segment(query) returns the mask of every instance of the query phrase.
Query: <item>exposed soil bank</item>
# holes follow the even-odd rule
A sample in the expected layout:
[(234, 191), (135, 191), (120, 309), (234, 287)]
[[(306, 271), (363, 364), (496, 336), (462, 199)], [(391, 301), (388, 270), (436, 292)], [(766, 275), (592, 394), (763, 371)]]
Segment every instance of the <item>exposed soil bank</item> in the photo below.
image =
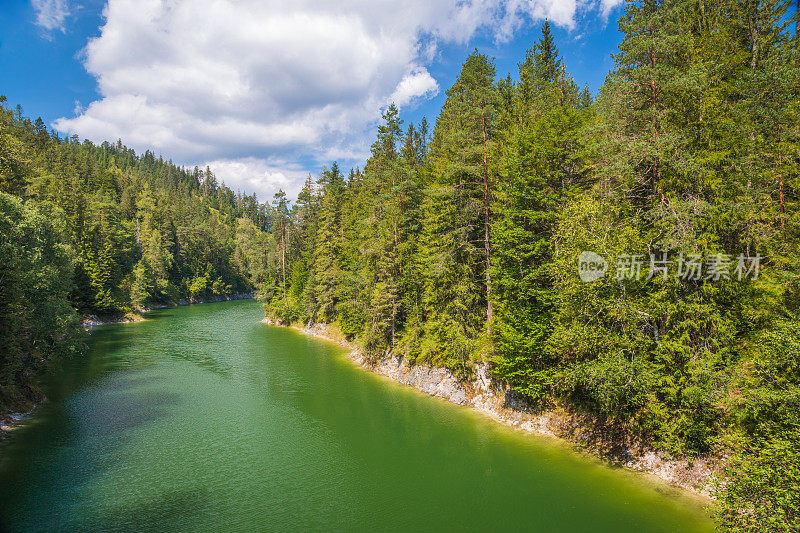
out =
[[(333, 335), (325, 325), (318, 324), (310, 327), (291, 326), (302, 333), (334, 342), (350, 350), (349, 358), (364, 368), (393, 379), (427, 394), (444, 399), (456, 404), (470, 407), (491, 417), (500, 422), (527, 432), (563, 439), (614, 465), (650, 474), (670, 484), (708, 498), (713, 498), (713, 477), (719, 466), (719, 460), (712, 458), (675, 459), (640, 444), (632, 443), (630, 437), (587, 415), (581, 415), (560, 411), (538, 412), (505, 384), (493, 379), (485, 365), (477, 365), (475, 381), (468, 382), (460, 381), (447, 369), (418, 364), (411, 367), (403, 358), (391, 354), (374, 363), (365, 359), (357, 346)], [(282, 325), (266, 317), (263, 322), (273, 325)]]
[(136, 322), (145, 320), (141, 313), (145, 313), (153, 310), (188, 305), (236, 300), (253, 299), (255, 296), (253, 292), (237, 293), (198, 298), (180, 299), (176, 302), (168, 304), (154, 304), (137, 308), (137, 313), (118, 316), (106, 316), (88, 315), (83, 317), (81, 322), (84, 328), (90, 328), (96, 326), (107, 324)]
[(25, 423), (34, 413), (38, 407), (46, 401), (45, 397), (41, 394), (34, 400), (29, 400), (22, 404), (16, 406), (9, 410), (2, 409), (0, 405), (0, 443), (10, 436), (11, 432)]

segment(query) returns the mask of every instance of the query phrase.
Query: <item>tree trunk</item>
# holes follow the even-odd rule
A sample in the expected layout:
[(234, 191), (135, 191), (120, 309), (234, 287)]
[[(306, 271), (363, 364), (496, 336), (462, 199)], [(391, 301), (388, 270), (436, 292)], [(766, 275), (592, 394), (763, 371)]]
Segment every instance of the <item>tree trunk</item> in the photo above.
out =
[(706, 13), (705, 2), (706, 1), (702, 0), (700, 1), (701, 21), (701, 29), (705, 30), (706, 26)]
[(779, 193), (780, 199), (781, 221), (781, 227), (782, 231), (785, 231), (785, 209), (784, 186), (784, 180), (782, 172), (779, 175)]
[(488, 175), (486, 146), (487, 142), (486, 120), (484, 112), (482, 119), (483, 147), (484, 198), (484, 232), (485, 266), (486, 294), (487, 302), (487, 321), (486, 325), (487, 331), (487, 336), (491, 336), (491, 324), (493, 316), (492, 299), (492, 282), (490, 268), (491, 265), (490, 260), (490, 205)]
[(285, 230), (285, 221), (281, 218), (281, 247), (282, 279), (282, 285), (284, 304), (284, 308), (286, 304), (286, 283), (285, 260), (285, 243), (286, 239)]
[(392, 175), (392, 187), (397, 193), (397, 211), (393, 217), (393, 228), (395, 252), (397, 255), (397, 262), (400, 275), (402, 277), (403, 269), (402, 258), (399, 250), (399, 246), (401, 239), (399, 232), (399, 223), (398, 218), (403, 216), (403, 199), (402, 192), (397, 190), (397, 186), (395, 182), (395, 173), (393, 170)]
[(782, 165), (782, 155), (780, 152), (781, 129), (779, 125), (777, 133), (778, 133), (777, 144), (779, 152), (778, 159), (779, 194), (780, 210), (781, 215), (780, 218), (782, 232), (785, 232), (785, 206), (784, 185), (784, 181)]
[(750, 21), (751, 44), (752, 48), (751, 65), (751, 69), (755, 70), (758, 66), (759, 46), (759, 37), (757, 25), (757, 13), (754, 13)]

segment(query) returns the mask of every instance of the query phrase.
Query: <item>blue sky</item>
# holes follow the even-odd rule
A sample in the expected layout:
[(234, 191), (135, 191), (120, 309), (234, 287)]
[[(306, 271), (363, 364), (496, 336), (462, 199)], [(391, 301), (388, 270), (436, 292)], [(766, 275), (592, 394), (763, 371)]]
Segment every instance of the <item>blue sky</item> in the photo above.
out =
[(495, 58), (498, 75), (516, 77), (517, 65), (538, 35), (545, 15), (553, 22), (556, 41), (569, 72), (582, 87), (586, 83), (595, 94), (613, 65), (611, 57), (621, 37), (616, 22), (621, 13), (620, 0), (504, 0), (495, 4), (484, 0), (405, 0), (353, 0), (347, 1), (305, 0), (288, 7), (286, 2), (246, 0), (47, 0), (3, 0), (0, 15), (0, 94), (7, 96), (10, 105), (22, 105), (27, 116), (40, 117), (63, 134), (75, 134), (96, 142), (120, 139), (140, 152), (146, 148), (186, 166), (209, 164), (228, 185), (266, 198), (281, 186), (293, 197), (305, 177), (335, 159), (345, 168), (363, 165), (381, 107), (392, 99), (400, 104), (403, 119), (416, 122), (425, 115), (432, 124), (466, 55), (474, 48)]

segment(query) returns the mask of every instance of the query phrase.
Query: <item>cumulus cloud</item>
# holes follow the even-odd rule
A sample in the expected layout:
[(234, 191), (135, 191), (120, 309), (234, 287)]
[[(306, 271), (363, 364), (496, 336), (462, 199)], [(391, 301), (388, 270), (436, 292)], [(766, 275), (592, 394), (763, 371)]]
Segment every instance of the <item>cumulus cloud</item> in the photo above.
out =
[(206, 163), (213, 171), (219, 180), (224, 182), (235, 190), (239, 189), (250, 194), (255, 193), (259, 201), (266, 202), (271, 201), (273, 194), (282, 188), (291, 197), (295, 197), (300, 190), (308, 173), (297, 164), (288, 161), (276, 162), (270, 162), (256, 157), (247, 157), (233, 160), (227, 159), (212, 160)]
[[(217, 174), (231, 186), (260, 191), (279, 182), (295, 188), (307, 174), (291, 166), (296, 161), (356, 160), (366, 156), (370, 131), (382, 107), (392, 100), (401, 107), (438, 94), (439, 85), (426, 68), (441, 43), (466, 43), (479, 31), (490, 32), (498, 40), (508, 39), (522, 25), (547, 17), (554, 23), (571, 29), (578, 9), (603, 9), (617, 0), (401, 0), (394, 1), (348, 0), (110, 0), (104, 10), (105, 22), (98, 37), (90, 40), (84, 51), (84, 66), (97, 80), (100, 99), (53, 123), (58, 130), (98, 141), (120, 139), (139, 150), (147, 148), (186, 164), (212, 162), (218, 165)], [(58, 4), (64, 0), (32, 0), (44, 4)]]
[(624, 0), (600, 0), (600, 9), (603, 17), (607, 18), (610, 14), (612, 10), (624, 3)]
[(421, 68), (403, 77), (388, 100), (399, 106), (404, 106), (416, 98), (435, 96), (439, 90), (438, 84), (425, 68)]
[(67, 17), (70, 13), (66, 0), (30, 0), (36, 16), (36, 24), (49, 31), (56, 30), (65, 31), (64, 23)]

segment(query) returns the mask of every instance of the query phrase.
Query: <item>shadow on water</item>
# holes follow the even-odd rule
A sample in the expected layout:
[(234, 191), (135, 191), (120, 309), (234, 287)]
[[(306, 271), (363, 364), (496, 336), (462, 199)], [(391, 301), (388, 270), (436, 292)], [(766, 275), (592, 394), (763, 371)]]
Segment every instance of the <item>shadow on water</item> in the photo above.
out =
[[(209, 519), (211, 500), (207, 490), (179, 490), (164, 492), (156, 497), (139, 500), (135, 502), (102, 510), (94, 509), (87, 511), (79, 518), (68, 524), (54, 525), (43, 530), (57, 532), (87, 532), (110, 531), (122, 533), (129, 532), (134, 533), (164, 531), (203, 531), (203, 524)], [(14, 529), (0, 522), (0, 533), (15, 533), (24, 531)]]
[[(141, 427), (148, 425), (157, 425), (185, 400), (181, 396), (166, 389), (152, 389), (161, 380), (148, 375), (117, 375), (109, 371), (91, 377), (92, 385), (83, 387), (80, 394), (68, 396), (61, 401), (51, 401), (44, 405), (31, 422), (0, 448), (0, 531), (8, 530), (6, 519), (15, 522), (14, 515), (25, 514), (34, 517), (34, 524), (25, 530), (53, 530), (45, 514), (54, 510), (45, 508), (39, 511), (47, 503), (35, 501), (31, 496), (49, 485), (56, 493), (75, 496), (81, 493), (96, 479), (115, 466), (114, 452), (127, 444)], [(35, 522), (40, 514), (42, 523)]]
[(155, 497), (136, 501), (130, 504), (108, 508), (103, 510), (93, 510), (76, 522), (65, 527), (63, 531), (78, 532), (112, 531), (117, 532), (203, 531), (203, 524), (207, 522), (207, 516), (210, 512), (211, 499), (207, 490), (199, 489), (196, 490), (176, 490), (162, 493)]
[[(84, 427), (84, 438), (98, 437), (104, 439), (120, 439), (126, 433), (145, 424), (157, 424), (159, 419), (169, 416), (171, 408), (179, 405), (184, 402), (180, 395), (166, 390), (147, 392), (146, 396), (139, 397), (128, 394), (108, 394), (104, 391), (103, 396), (87, 406), (91, 410), (92, 424)], [(117, 391), (124, 391), (124, 385), (119, 384), (113, 388)]]
[(86, 352), (63, 360), (55, 366), (43, 383), (44, 389), (47, 397), (51, 403), (57, 402), (92, 384), (106, 375), (120, 369), (118, 358), (112, 355), (122, 353), (136, 342), (136, 335), (124, 325), (116, 327), (102, 327), (91, 332)]
[(181, 352), (172, 354), (176, 357), (185, 361), (193, 364), (203, 369), (208, 370), (222, 377), (228, 377), (231, 372), (230, 366), (222, 363), (212, 356), (206, 356), (201, 353), (193, 353)]

